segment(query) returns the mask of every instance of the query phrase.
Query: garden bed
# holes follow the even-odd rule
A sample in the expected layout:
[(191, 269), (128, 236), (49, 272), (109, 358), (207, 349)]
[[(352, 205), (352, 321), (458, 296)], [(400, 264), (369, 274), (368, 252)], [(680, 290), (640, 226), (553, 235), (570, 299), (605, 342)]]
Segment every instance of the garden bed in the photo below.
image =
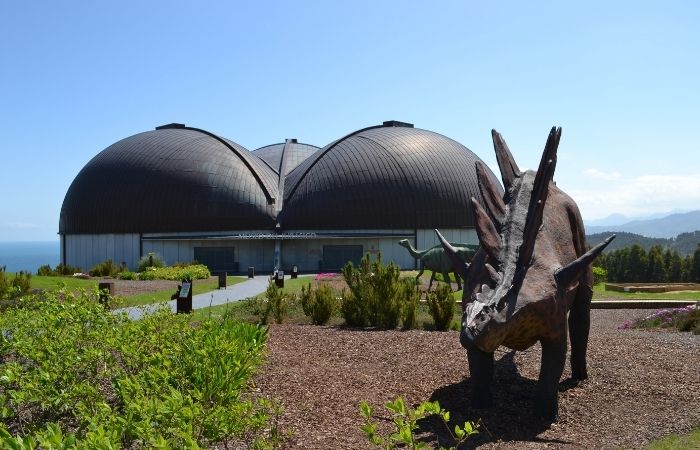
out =
[[(268, 360), (256, 383), (262, 394), (279, 399), (285, 409), (280, 424), (294, 433), (285, 448), (323, 449), (330, 448), (354, 449), (371, 447), (359, 428), (362, 422), (358, 406), (362, 399), (376, 406), (402, 395), (411, 406), (428, 399), (439, 400), (457, 422), (482, 419), (481, 433), (470, 440), (466, 448), (637, 448), (654, 439), (676, 432), (684, 433), (700, 425), (700, 336), (685, 333), (617, 328), (627, 320), (648, 315), (650, 310), (598, 310), (592, 312), (591, 340), (588, 351), (589, 379), (576, 387), (560, 384), (560, 420), (550, 426), (533, 418), (530, 412), (530, 402), (539, 370), (540, 354), (538, 345), (525, 352), (508, 352), (503, 347), (496, 353), (495, 376), (495, 407), (488, 412), (470, 410), (468, 368), (464, 350), (460, 347), (457, 332), (397, 331), (371, 331), (304, 325), (270, 325)], [(421, 437), (432, 442), (444, 435), (441, 423), (428, 420), (422, 423)], [(378, 406), (375, 411), (384, 415), (384, 409)], [(563, 378), (569, 376), (568, 361)]]
[(608, 291), (622, 292), (641, 293), (660, 293), (684, 291), (700, 291), (700, 284), (696, 283), (605, 283), (605, 290)]

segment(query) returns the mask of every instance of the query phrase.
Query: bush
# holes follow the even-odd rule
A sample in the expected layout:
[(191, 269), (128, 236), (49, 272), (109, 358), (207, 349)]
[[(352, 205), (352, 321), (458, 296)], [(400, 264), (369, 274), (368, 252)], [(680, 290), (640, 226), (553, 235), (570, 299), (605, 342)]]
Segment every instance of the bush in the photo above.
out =
[(432, 292), (428, 292), (427, 297), (427, 302), (430, 314), (433, 319), (436, 331), (445, 331), (449, 329), (451, 325), (456, 303), (452, 293), (451, 287), (447, 284), (441, 284)]
[(21, 298), (21, 307), (6, 310), (0, 317), (2, 358), (0, 362), (0, 413), (0, 448), (166, 448), (190, 448), (217, 447), (219, 443), (232, 440), (250, 449), (278, 443), (276, 427), (270, 421), (277, 409), (268, 401), (254, 399), (249, 389), (252, 376), (262, 362), (267, 333), (264, 328), (230, 321), (206, 321), (192, 327), (186, 315), (174, 315), (164, 308), (133, 322), (125, 314), (116, 315), (97, 304), (97, 291), (76, 296), (65, 291)]
[(300, 299), (302, 308), (306, 316), (311, 318), (313, 325), (324, 325), (329, 321), (336, 308), (336, 301), (335, 294), (332, 288), (325, 284), (319, 285), (316, 289), (312, 289), (310, 282), (307, 288), (302, 287)]
[(282, 323), (290, 304), (294, 302), (296, 298), (293, 294), (287, 294), (275, 284), (274, 280), (270, 279), (268, 286), (264, 294), (256, 297), (248, 298), (245, 300), (249, 306), (250, 312), (252, 315), (257, 317), (258, 322), (262, 325), (267, 325), (271, 318), (278, 324)]
[(7, 277), (4, 267), (0, 271), (0, 300), (16, 298), (29, 291), (30, 287), (31, 274), (28, 272), (21, 271), (15, 274), (15, 275), (10, 281)]
[(73, 275), (74, 273), (78, 273), (82, 271), (81, 268), (72, 266), (65, 264), (60, 264), (58, 265), (57, 265), (54, 271), (56, 275)]
[(206, 279), (212, 275), (206, 265), (191, 265), (190, 266), (180, 267), (174, 267), (150, 268), (139, 274), (139, 280), (154, 280), (158, 279), (178, 281), (183, 280)]
[(117, 278), (123, 280), (134, 280), (138, 279), (138, 274), (135, 273), (130, 271), (122, 271), (117, 274)]
[(405, 278), (401, 280), (402, 284), (403, 307), (402, 312), (402, 328), (406, 330), (415, 328), (417, 324), (417, 320), (416, 311), (421, 295), (416, 289), (416, 283), (414, 278)]
[(113, 277), (117, 275), (118, 269), (111, 259), (108, 259), (94, 266), (89, 272), (90, 276), (96, 277), (100, 277), (104, 276)]
[(380, 253), (375, 261), (371, 262), (369, 252), (362, 259), (357, 270), (352, 262), (348, 262), (341, 271), (350, 291), (348, 294), (344, 294), (341, 306), (341, 312), (348, 325), (361, 327), (369, 325), (383, 329), (393, 329), (399, 324), (403, 303), (403, 289), (399, 281), (400, 269), (392, 262), (386, 265), (382, 264)]
[(594, 285), (597, 284), (607, 281), (607, 279), (608, 275), (607, 270), (602, 267), (593, 266), (592, 268), (593, 276), (593, 281)]
[(41, 265), (37, 270), (37, 275), (40, 276), (52, 276), (56, 273), (52, 270), (50, 265)]
[(165, 266), (163, 259), (157, 253), (153, 252), (149, 252), (148, 254), (141, 257), (138, 262), (138, 272), (143, 272), (149, 268), (155, 267), (156, 268), (161, 268)]

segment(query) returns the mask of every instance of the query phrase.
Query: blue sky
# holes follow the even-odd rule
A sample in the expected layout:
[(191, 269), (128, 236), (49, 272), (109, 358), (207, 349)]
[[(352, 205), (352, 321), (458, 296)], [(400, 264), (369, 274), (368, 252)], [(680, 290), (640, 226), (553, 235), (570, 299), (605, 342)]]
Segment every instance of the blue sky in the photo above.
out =
[(563, 126), (556, 180), (578, 202), (585, 220), (593, 220), (614, 213), (639, 216), (676, 209), (700, 209), (700, 26), (699, 2), (523, 2), (317, 1), (185, 2), (181, 1), (47, 2), (0, 0), (0, 131), (2, 213), (0, 217), (0, 241), (56, 239), (61, 204), (72, 179), (94, 155), (117, 140), (165, 123), (180, 122), (212, 131), (251, 149), (292, 138), (320, 146), (357, 129), (394, 119), (439, 132), (465, 145), (496, 169), (489, 132), (494, 127), (504, 135), (521, 168), (536, 168), (550, 126)]

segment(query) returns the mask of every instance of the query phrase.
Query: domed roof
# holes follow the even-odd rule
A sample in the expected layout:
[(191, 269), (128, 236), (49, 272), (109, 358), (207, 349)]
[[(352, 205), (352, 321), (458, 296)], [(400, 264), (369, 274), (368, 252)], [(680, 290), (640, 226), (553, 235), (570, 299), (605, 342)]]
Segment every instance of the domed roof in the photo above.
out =
[(235, 142), (217, 136), (206, 131), (177, 124), (172, 124), (125, 138), (108, 147), (93, 158), (77, 175), (66, 194), (60, 214), (59, 233), (123, 233), (204, 231), (267, 228), (274, 227), (275, 221), (278, 177), (263, 161)]
[[(284, 193), (284, 207), (277, 220), (286, 229), (419, 228), (448, 227), (474, 227), (471, 196), (481, 200), (474, 163), (480, 159), (467, 148), (455, 141), (437, 133), (415, 128), (410, 124), (391, 121), (382, 126), (372, 127), (357, 131), (328, 145), (304, 161), (287, 176)], [(490, 173), (499, 187), (498, 179)]]
[(253, 154), (261, 159), (274, 171), (284, 177), (295, 168), (303, 161), (319, 149), (318, 147), (308, 144), (298, 143), (296, 139), (288, 139), (283, 143), (273, 144), (253, 150)]

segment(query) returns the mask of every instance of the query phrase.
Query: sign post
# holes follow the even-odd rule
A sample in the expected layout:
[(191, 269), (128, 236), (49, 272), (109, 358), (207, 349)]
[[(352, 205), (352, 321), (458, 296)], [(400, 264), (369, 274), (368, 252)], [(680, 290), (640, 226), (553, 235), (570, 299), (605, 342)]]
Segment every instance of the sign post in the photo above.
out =
[(176, 313), (189, 313), (193, 311), (192, 304), (192, 280), (183, 280), (177, 295), (176, 306)]

